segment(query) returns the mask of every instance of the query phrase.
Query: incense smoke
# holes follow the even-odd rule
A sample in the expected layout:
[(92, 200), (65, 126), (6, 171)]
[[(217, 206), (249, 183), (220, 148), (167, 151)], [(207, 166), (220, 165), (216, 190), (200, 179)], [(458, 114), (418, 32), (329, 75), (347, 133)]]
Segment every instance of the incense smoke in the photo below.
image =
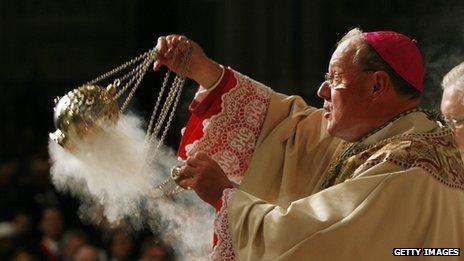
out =
[(192, 192), (183, 192), (171, 198), (150, 198), (150, 192), (159, 184), (169, 176), (171, 167), (180, 164), (171, 150), (162, 146), (154, 159), (153, 154), (156, 144), (147, 145), (141, 119), (134, 115), (123, 115), (115, 126), (107, 127), (91, 138), (78, 144), (76, 150), (71, 153), (54, 142), (49, 142), (49, 150), (52, 161), (51, 174), (52, 182), (58, 190), (70, 193), (81, 200), (79, 212), (82, 219), (98, 224), (105, 219), (114, 224), (123, 219), (128, 220), (136, 230), (148, 225), (155, 232), (162, 235), (166, 241), (172, 245), (180, 258), (189, 260), (203, 258), (209, 252), (212, 232), (213, 211)]

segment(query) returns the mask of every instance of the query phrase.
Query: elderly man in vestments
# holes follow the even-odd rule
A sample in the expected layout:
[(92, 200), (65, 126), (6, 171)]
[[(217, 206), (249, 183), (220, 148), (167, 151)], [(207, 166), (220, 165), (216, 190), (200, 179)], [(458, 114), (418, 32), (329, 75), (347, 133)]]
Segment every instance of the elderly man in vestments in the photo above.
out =
[(461, 156), (464, 160), (464, 62), (462, 62), (447, 73), (444, 77), (442, 83), (443, 93), (441, 105), (441, 110), (449, 127), (454, 131), (454, 135), (461, 153)]
[(324, 108), (318, 109), (307, 105), (300, 97), (283, 95), (229, 68), (225, 68), (208, 58), (198, 45), (183, 36), (173, 35), (158, 38), (159, 59), (155, 64), (155, 70), (164, 65), (179, 72), (176, 56), (184, 54), (187, 46), (191, 46), (191, 64), (186, 76), (196, 81), (201, 86), (190, 106), (191, 116), (184, 131), (178, 154), (187, 160), (180, 172), (180, 186), (193, 190), (206, 202), (216, 207), (217, 213), (214, 223), (215, 243), (212, 258), (216, 260), (375, 260), (393, 259), (393, 248), (429, 247), (460, 248), (464, 247), (464, 167), (451, 131), (440, 122), (437, 114), (418, 108), (423, 87), (424, 70), (421, 55), (414, 40), (395, 32), (364, 32), (354, 28), (340, 40), (331, 58), (325, 80), (318, 90), (318, 95), (324, 99)]

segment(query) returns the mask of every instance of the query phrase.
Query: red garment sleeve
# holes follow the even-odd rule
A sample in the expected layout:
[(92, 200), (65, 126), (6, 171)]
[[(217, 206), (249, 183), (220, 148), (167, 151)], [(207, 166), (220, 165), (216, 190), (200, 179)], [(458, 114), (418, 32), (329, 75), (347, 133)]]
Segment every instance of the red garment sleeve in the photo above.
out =
[(203, 135), (203, 121), (217, 114), (221, 111), (222, 95), (228, 92), (235, 86), (237, 81), (235, 78), (231, 69), (227, 68), (226, 67), (224, 75), (220, 83), (200, 102), (193, 100), (189, 107), (189, 111), (191, 114), (182, 137), (177, 153), (177, 155), (183, 159), (186, 159), (186, 153), (185, 146), (192, 143), (196, 140), (200, 139)]

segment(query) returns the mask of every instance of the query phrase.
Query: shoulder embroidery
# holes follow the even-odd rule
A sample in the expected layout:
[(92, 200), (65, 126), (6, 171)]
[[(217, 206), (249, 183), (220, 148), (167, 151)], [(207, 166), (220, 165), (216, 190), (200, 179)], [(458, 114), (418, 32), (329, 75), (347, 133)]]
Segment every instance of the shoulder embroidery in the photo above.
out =
[(354, 156), (347, 159), (342, 168), (341, 174), (337, 179), (336, 183), (342, 182), (353, 175), (355, 171), (359, 173), (368, 169), (382, 162), (390, 162), (405, 168), (419, 167), (435, 177), (437, 180), (450, 187), (464, 189), (464, 168), (459, 151), (453, 138), (451, 130), (447, 130), (442, 132), (421, 134), (409, 134), (396, 136), (385, 140), (364, 149)]

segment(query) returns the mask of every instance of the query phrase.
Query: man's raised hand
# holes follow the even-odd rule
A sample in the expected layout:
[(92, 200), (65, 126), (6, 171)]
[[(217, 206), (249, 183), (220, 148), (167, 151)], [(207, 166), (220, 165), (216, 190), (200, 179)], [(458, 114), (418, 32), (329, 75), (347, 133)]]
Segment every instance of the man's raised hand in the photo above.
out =
[[(166, 66), (171, 70), (178, 74), (181, 74), (195, 81), (204, 88), (208, 88), (216, 83), (222, 73), (222, 69), (220, 65), (207, 57), (202, 48), (198, 44), (184, 36), (183, 35), (171, 35), (158, 37), (156, 48), (158, 53), (158, 57), (154, 64), (154, 70), (157, 71), (162, 66)], [(185, 68), (185, 61), (188, 61), (188, 66)]]

